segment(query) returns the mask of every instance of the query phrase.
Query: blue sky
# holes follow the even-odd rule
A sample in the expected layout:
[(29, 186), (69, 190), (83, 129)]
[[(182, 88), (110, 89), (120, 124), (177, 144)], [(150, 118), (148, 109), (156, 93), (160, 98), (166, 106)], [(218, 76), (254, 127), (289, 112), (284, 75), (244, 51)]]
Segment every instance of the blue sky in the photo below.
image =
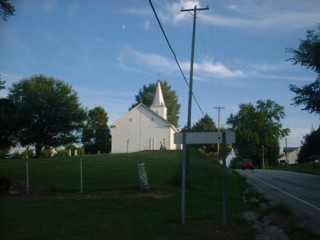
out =
[[(88, 109), (101, 106), (107, 111), (110, 124), (126, 112), (135, 100), (135, 96), (144, 84), (155, 83), (158, 79), (166, 80), (176, 92), (181, 106), (179, 127), (186, 125), (187, 116), (188, 89), (161, 32), (148, 0), (94, 0), (90, 1), (80, 0), (11, 0), (17, 12), (5, 22), (0, 21), (0, 73), (8, 88), (12, 83), (36, 74), (42, 74), (62, 80), (70, 85), (77, 92), (82, 105)], [(291, 57), (286, 48), (298, 48), (299, 39), (305, 39), (306, 29), (315, 29), (320, 19), (320, 4), (318, 0), (222, 0), (188, 1), (153, 0), (154, 6), (179, 61), (185, 75), (189, 79), (191, 49), (192, 15), (186, 12), (180, 12), (181, 8), (205, 7), (209, 5), (209, 10), (199, 12), (197, 22), (194, 75), (194, 93), (204, 113), (208, 113), (217, 123), (218, 112), (214, 107), (223, 106), (221, 113), (221, 124), (224, 125), (231, 113), (237, 113), (240, 104), (270, 99), (285, 107), (286, 116), (282, 125), (291, 129), (291, 133), (288, 137), (288, 146), (298, 146), (303, 138), (311, 129), (319, 127), (319, 118), (291, 105), (294, 94), (288, 89), (290, 83), (300, 86), (313, 82), (316, 78), (315, 73), (300, 66), (295, 66), (285, 60)], [(204, 116), (193, 101), (192, 116), (192, 124)], [(6, 96), (8, 89), (0, 91), (1, 97)], [(284, 139), (279, 142), (284, 146)]]

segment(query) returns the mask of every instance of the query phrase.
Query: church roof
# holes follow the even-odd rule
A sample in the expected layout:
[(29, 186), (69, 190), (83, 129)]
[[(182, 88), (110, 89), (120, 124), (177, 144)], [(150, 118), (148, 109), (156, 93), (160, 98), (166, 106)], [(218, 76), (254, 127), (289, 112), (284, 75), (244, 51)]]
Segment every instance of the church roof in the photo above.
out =
[(178, 129), (171, 123), (153, 111), (148, 107), (145, 104), (141, 103), (139, 104), (128, 112), (121, 117), (119, 118), (111, 124), (111, 128), (115, 126), (124, 119), (125, 119), (135, 111), (136, 111), (140, 108), (143, 108), (150, 112), (154, 117), (159, 119), (164, 122), (169, 126), (176, 132), (178, 132)]
[(156, 86), (156, 90), (153, 100), (151, 107), (164, 106), (165, 106), (165, 104), (161, 88), (160, 81), (158, 81)]

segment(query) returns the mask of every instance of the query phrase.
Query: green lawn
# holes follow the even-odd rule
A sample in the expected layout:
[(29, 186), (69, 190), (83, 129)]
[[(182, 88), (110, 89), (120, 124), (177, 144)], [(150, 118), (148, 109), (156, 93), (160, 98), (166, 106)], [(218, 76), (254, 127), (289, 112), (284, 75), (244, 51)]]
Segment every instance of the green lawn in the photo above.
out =
[[(253, 231), (250, 225), (240, 217), (245, 208), (242, 202), (242, 193), (245, 187), (245, 180), (233, 171), (228, 171), (227, 181), (228, 187), (228, 223), (227, 228), (222, 227), (221, 192), (221, 166), (210, 159), (193, 152), (191, 156), (191, 166), (188, 181), (186, 212), (187, 219), (185, 225), (181, 226), (180, 201), (180, 170), (182, 151), (146, 151), (137, 153), (126, 154), (86, 155), (82, 157), (83, 165), (83, 195), (78, 194), (80, 187), (80, 157), (66, 158), (34, 159), (28, 159), (30, 184), (47, 188), (50, 194), (44, 196), (38, 195), (31, 192), (30, 196), (10, 197), (2, 196), (0, 208), (0, 239), (253, 239)], [(14, 180), (25, 181), (25, 160), (11, 159), (0, 159), (0, 176), (7, 176)], [(140, 161), (145, 164), (152, 193), (165, 192), (171, 195), (164, 198), (158, 198), (134, 194), (139, 188), (137, 165)], [(117, 191), (131, 194), (117, 195), (98, 195), (99, 191)]]

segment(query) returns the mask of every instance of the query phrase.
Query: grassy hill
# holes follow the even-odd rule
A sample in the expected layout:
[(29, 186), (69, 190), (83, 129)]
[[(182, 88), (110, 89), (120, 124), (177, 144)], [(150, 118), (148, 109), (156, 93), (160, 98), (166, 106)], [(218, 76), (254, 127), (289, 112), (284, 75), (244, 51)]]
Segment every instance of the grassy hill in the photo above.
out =
[[(245, 188), (245, 180), (234, 172), (229, 170), (227, 178), (228, 190), (228, 224), (227, 228), (222, 227), (221, 192), (221, 165), (206, 157), (193, 152), (191, 156), (191, 166), (188, 178), (188, 187), (186, 197), (186, 225), (181, 225), (180, 211), (181, 203), (180, 171), (182, 152), (178, 151), (146, 151), (137, 153), (126, 154), (86, 155), (82, 157), (83, 167), (83, 194), (79, 194), (80, 188), (80, 157), (37, 159), (28, 159), (30, 184), (36, 188), (45, 189), (44, 193), (40, 194), (32, 193), (28, 196), (21, 196), (15, 197), (1, 196), (0, 215), (0, 239), (253, 239), (253, 230), (241, 217), (244, 207), (242, 200), (242, 193)], [(0, 176), (6, 176), (13, 180), (26, 181), (25, 159), (0, 159)], [(144, 193), (139, 190), (139, 183), (137, 163), (145, 162), (150, 188), (150, 193)]]

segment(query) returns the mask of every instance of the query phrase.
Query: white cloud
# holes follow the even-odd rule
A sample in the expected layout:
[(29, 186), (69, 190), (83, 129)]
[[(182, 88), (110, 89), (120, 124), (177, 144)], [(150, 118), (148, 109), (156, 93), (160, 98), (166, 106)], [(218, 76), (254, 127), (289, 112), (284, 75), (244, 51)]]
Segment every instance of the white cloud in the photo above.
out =
[(43, 10), (46, 12), (50, 12), (54, 10), (57, 4), (57, 0), (45, 0), (43, 3)]
[(150, 15), (152, 12), (151, 8), (130, 8), (126, 10), (126, 12), (134, 15)]
[[(247, 80), (254, 79), (259, 80), (263, 79), (290, 81), (312, 81), (314, 76), (306, 76), (290, 74), (288, 70), (289, 65), (285, 63), (247, 63), (239, 62), (232, 64), (237, 67), (232, 67), (224, 63), (222, 63), (209, 56), (207, 56), (194, 62), (194, 78), (195, 80), (207, 82), (219, 79), (228, 79), (226, 83), (238, 88), (248, 88)], [(128, 71), (145, 74), (149, 74), (149, 72), (158, 72), (159, 70), (167, 74), (173, 74), (180, 75), (180, 72), (175, 61), (162, 55), (158, 55), (153, 53), (140, 52), (126, 43), (122, 48), (117, 60), (119, 65), (123, 70)], [(188, 78), (190, 69), (190, 60), (179, 60), (179, 63), (186, 77)]]
[[(292, 0), (288, 1), (284, 0), (274, 1), (268, 1), (252, 0), (248, 1), (240, 0), (235, 2), (237, 3), (226, 1), (218, 1), (218, 10), (215, 5), (209, 6), (209, 11), (203, 11), (199, 16), (203, 22), (212, 25), (217, 26), (237, 28), (243, 28), (249, 30), (271, 31), (275, 29), (279, 30), (288, 31), (298, 28), (306, 29), (315, 25), (319, 20), (320, 5), (318, 0), (308, 0), (308, 2), (297, 0)], [(169, 23), (176, 25), (186, 21), (193, 21), (188, 12), (181, 12), (182, 7), (185, 9), (193, 9), (197, 4), (197, 7), (206, 7), (198, 0), (191, 0), (171, 1), (168, 0), (164, 1), (154, 1), (153, 4), (162, 24)], [(153, 15), (151, 8), (131, 8), (126, 11), (128, 13), (138, 15)]]
[(260, 63), (256, 63), (251, 65), (253, 69), (260, 71), (266, 72), (271, 71), (275, 71), (283, 69), (285, 65), (283, 63), (275, 64)]
[(228, 6), (227, 7), (227, 8), (233, 10), (238, 11), (239, 7), (240, 6), (236, 4), (232, 4)]
[[(151, 53), (140, 52), (136, 50), (127, 44), (125, 44), (122, 49), (118, 59), (121, 68), (125, 70), (134, 70), (136, 71), (143, 68), (147, 70), (151, 69), (154, 71), (158, 71), (160, 68), (162, 72), (172, 73), (178, 73), (179, 71), (178, 67), (175, 61), (167, 58), (163, 56)], [(211, 57), (206, 57), (199, 61), (194, 63), (194, 69), (198, 78), (203, 78), (200, 76), (210, 75), (211, 77), (228, 78), (242, 77), (246, 74), (240, 70), (232, 70), (223, 64), (215, 61)], [(190, 61), (186, 60), (187, 61), (179, 61), (180, 66), (185, 73), (188, 73), (190, 68)]]
[(145, 30), (149, 30), (150, 28), (150, 21), (148, 20), (146, 20), (143, 25), (143, 27)]
[(171, 72), (175, 70), (176, 70), (176, 68), (173, 61), (169, 60), (166, 58), (162, 56), (150, 53), (146, 53), (140, 52), (136, 50), (126, 43), (121, 50), (120, 54), (118, 58), (118, 61), (121, 67), (125, 70), (135, 69), (138, 70), (139, 68), (148, 69), (152, 68), (156, 69), (156, 71), (159, 69), (166, 69), (166, 70)]
[[(263, 2), (256, 0), (252, 0), (250, 1), (237, 1), (237, 4), (231, 4), (227, 2), (221, 2), (217, 4), (226, 7), (217, 9), (216, 10), (215, 5), (211, 6), (209, 4), (209, 11), (203, 11), (200, 16), (203, 21), (211, 25), (238, 28), (254, 29), (263, 31), (277, 29), (283, 29), (283, 31), (299, 28), (303, 28), (305, 29), (314, 25), (319, 21), (320, 3), (316, 0), (310, 0), (307, 5), (304, 1), (295, 0), (289, 1), (267, 1)], [(195, 5), (202, 7), (199, 0), (188, 0), (186, 1), (176, 1), (172, 2), (166, 1), (161, 6), (160, 3), (157, 4), (156, 9), (160, 19), (164, 23), (169, 22), (175, 25), (185, 21), (191, 21), (190, 15), (186, 12), (180, 12), (181, 8), (187, 9), (194, 8)]]
[(133, 102), (132, 101), (134, 94), (134, 92), (128, 91), (118, 91), (104, 90), (100, 88), (93, 86), (89, 89), (88, 87), (78, 87), (74, 87), (77, 92), (81, 102), (86, 102), (85, 108), (92, 109), (95, 107), (99, 106), (103, 107), (106, 111), (108, 115), (109, 119), (108, 124), (110, 124), (126, 112)]
[(213, 62), (215, 61), (211, 58), (208, 57), (197, 63), (196, 62), (194, 67), (195, 69), (196, 70), (207, 73), (212, 74), (217, 77), (232, 77), (230, 78), (237, 77), (243, 77), (245, 74), (240, 70), (232, 70), (230, 69), (226, 66), (218, 62)]
[(12, 86), (12, 84), (17, 82), (24, 78), (18, 74), (14, 73), (2, 72), (0, 73), (1, 77), (1, 81), (5, 81), (5, 89), (0, 90), (0, 98), (4, 98), (7, 97), (8, 93), (9, 93), (9, 89), (8, 88)]

